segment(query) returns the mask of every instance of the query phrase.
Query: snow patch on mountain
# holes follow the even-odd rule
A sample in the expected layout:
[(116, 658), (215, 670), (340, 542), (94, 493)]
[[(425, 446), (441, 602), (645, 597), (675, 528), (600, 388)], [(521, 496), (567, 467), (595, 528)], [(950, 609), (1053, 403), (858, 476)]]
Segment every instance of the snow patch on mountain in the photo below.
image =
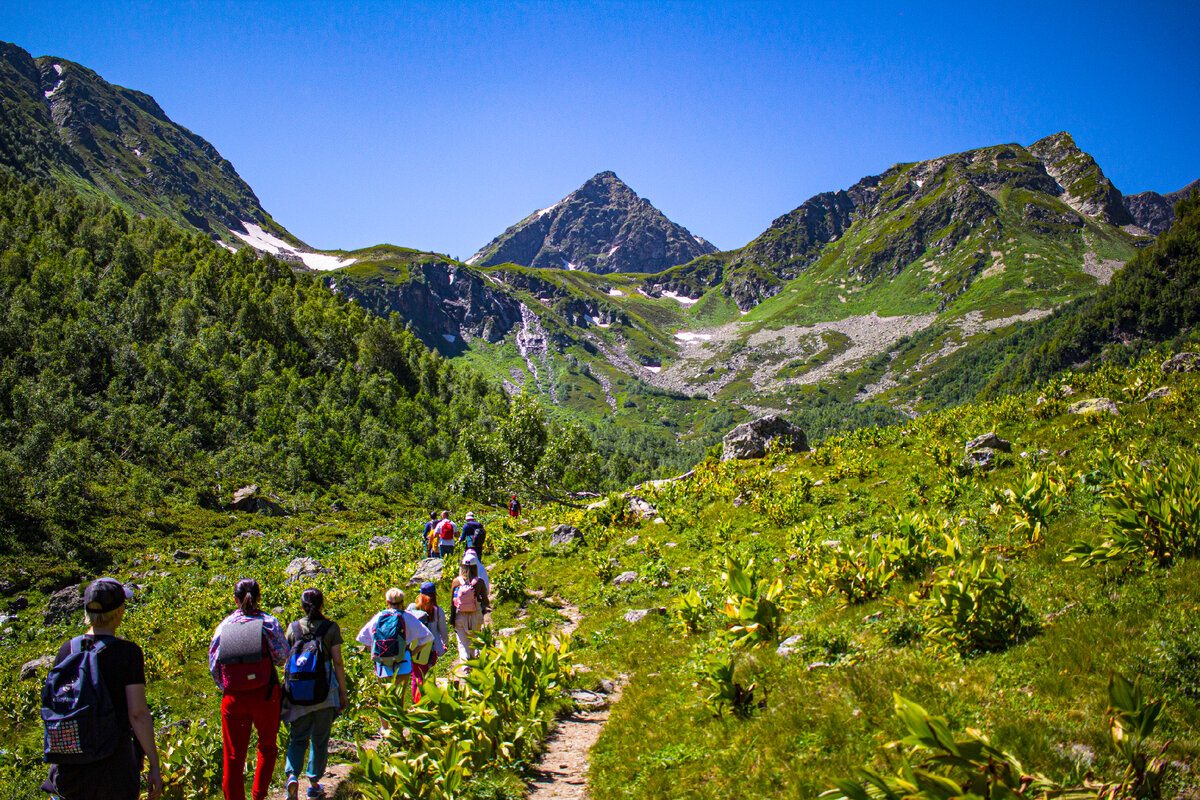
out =
[(251, 222), (241, 221), (246, 233), (232, 231), (233, 234), (257, 250), (278, 256), (293, 257), (299, 259), (310, 269), (321, 271), (333, 270), (355, 263), (356, 259), (350, 258), (345, 259), (332, 255), (303, 251)]
[(675, 300), (685, 307), (689, 307), (699, 301), (698, 298), (690, 298), (676, 293), (672, 291), (662, 291), (662, 297)]
[(61, 65), (56, 63), (53, 67), (59, 79), (51, 89), (44, 92), (45, 99), (51, 99), (60, 89), (63, 83), (61, 76), (63, 75), (64, 69)]
[(674, 338), (682, 342), (695, 342), (699, 341), (704, 342), (711, 341), (713, 337), (712, 334), (681, 331), (674, 333)]

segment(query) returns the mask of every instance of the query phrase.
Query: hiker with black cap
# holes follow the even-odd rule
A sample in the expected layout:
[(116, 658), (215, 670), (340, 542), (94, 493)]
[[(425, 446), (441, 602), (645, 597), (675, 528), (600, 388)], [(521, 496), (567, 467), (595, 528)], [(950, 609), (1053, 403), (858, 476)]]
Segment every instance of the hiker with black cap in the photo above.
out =
[(254, 579), (243, 579), (237, 583), (234, 593), (238, 608), (220, 623), (210, 644), (209, 655), (210, 672), (223, 694), (221, 709), (223, 749), (222, 787), (226, 800), (245, 800), (245, 765), (252, 727), (257, 732), (257, 760), (252, 791), (253, 800), (265, 800), (278, 755), (278, 731), (280, 724), (282, 691), (275, 667), (284, 665), (290, 649), (278, 620), (260, 610), (260, 586)]
[(421, 584), (417, 600), (408, 606), (407, 611), (426, 626), (433, 635), (432, 649), (426, 662), (422, 664), (414, 657), (411, 681), (413, 703), (419, 702), (426, 674), (434, 665), (439, 657), (445, 653), (449, 646), (448, 629), (445, 612), (437, 602), (437, 591), (436, 584), (432, 582), (425, 582)]
[(149, 759), (149, 797), (153, 800), (161, 794), (163, 786), (150, 711), (146, 699), (144, 653), (139, 646), (116, 635), (132, 593), (116, 579), (104, 578), (92, 582), (84, 592), (84, 609), (89, 631), (62, 644), (43, 688), (44, 759), (51, 764), (49, 776), (40, 788), (63, 800), (136, 800), (140, 794), (143, 759)]
[(483, 525), (475, 519), (475, 515), (471, 512), (467, 512), (459, 541), (464, 545), (464, 551), (474, 549), (477, 554), (482, 554), (486, 531)]
[(325, 598), (320, 589), (307, 587), (301, 595), (301, 606), (305, 616), (287, 626), (286, 637), (291, 649), (285, 670), (283, 721), (288, 724), (289, 737), (285, 760), (288, 800), (297, 800), (299, 787), (299, 777), (308, 750), (308, 798), (324, 797), (325, 793), (320, 781), (325, 772), (331, 728), (336, 717), (346, 706), (347, 688), (342, 651), (343, 637), (339, 624), (324, 615)]

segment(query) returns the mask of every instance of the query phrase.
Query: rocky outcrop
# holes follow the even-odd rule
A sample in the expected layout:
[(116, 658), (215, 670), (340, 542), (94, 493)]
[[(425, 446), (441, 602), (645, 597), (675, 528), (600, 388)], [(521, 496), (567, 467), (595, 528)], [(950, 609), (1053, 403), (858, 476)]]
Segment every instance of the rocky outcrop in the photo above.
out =
[(394, 312), (400, 315), (425, 345), (447, 355), (462, 353), (471, 337), (492, 343), (500, 341), (522, 323), (521, 303), (494, 280), (475, 270), (449, 260), (437, 261), (414, 255), (412, 262), (405, 264), (390, 261), (367, 272), (360, 268), (352, 275), (332, 272), (324, 277), (326, 285), (370, 311), (385, 317)]
[(1127, 208), (1121, 195), (1091, 156), (1079, 149), (1069, 133), (1059, 132), (1036, 142), (1027, 149), (1040, 159), (1048, 173), (1062, 189), (1062, 199), (1074, 209), (1090, 217), (1118, 226), (1134, 224), (1134, 219)]
[(254, 223), (274, 235), (298, 242), (271, 218), (250, 188), (226, 159), (207, 141), (172, 121), (150, 95), (108, 83), (91, 69), (65, 59), (49, 56), (35, 58), (15, 45), (0, 43), (0, 120), (0, 164), (26, 177), (47, 177), (56, 173), (89, 187), (91, 191), (111, 197), (135, 212), (170, 219), (176, 223), (234, 241), (230, 230), (243, 230), (242, 222)]
[(799, 452), (808, 450), (806, 435), (803, 430), (779, 415), (772, 415), (738, 425), (724, 437), (722, 460), (760, 458), (766, 455), (769, 449), (781, 447), (794, 452)]
[(505, 231), (468, 260), (468, 264), (484, 266), (512, 263), (528, 267), (574, 269), (604, 274), (615, 272), (659, 272), (717, 250), (714, 246), (669, 220), (647, 200), (640, 197), (612, 172), (601, 172), (555, 205), (535, 212)]
[(1200, 192), (1200, 179), (1179, 190), (1166, 195), (1151, 191), (1125, 196), (1124, 201), (1136, 225), (1155, 236), (1169, 229), (1175, 218), (1175, 205), (1181, 200), (1195, 192)]

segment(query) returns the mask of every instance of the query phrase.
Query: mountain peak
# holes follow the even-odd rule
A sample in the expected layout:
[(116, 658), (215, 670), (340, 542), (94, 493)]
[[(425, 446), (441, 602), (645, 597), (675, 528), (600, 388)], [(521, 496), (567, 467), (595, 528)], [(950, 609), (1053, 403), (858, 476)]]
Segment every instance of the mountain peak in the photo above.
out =
[(532, 267), (577, 269), (598, 273), (625, 272), (657, 272), (686, 262), (700, 255), (717, 251), (715, 247), (667, 218), (647, 200), (639, 196), (612, 171), (602, 171), (590, 178), (579, 188), (555, 204), (539, 210), (512, 226), (469, 259), (467, 263), (488, 266), (509, 262)]

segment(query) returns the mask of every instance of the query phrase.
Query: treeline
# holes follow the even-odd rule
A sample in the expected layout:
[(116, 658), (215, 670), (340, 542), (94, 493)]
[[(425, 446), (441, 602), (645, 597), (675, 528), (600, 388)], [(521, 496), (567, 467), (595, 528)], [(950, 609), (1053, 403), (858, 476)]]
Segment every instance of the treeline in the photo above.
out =
[[(90, 520), (114, 514), (140, 512), (162, 503), (221, 507), (238, 487), (253, 482), (286, 495), (328, 499), (358, 492), (430, 503), (467, 488), (500, 494), (511, 484), (569, 490), (591, 478), (590, 441), (523, 404), (515, 410), (506, 395), (471, 369), (452, 365), (425, 348), (398, 320), (374, 317), (276, 260), (244, 249), (236, 254), (162, 220), (135, 219), (105, 201), (85, 201), (67, 191), (30, 184), (0, 172), (0, 528), (0, 555), (36, 549), (85, 561), (104, 561), (100, 546), (87, 533)], [(495, 473), (482, 483), (466, 443), (488, 443), (488, 452), (503, 454), (507, 437), (525, 436), (518, 460), (490, 456)], [(573, 444), (570, 460), (547, 445), (565, 438)]]

